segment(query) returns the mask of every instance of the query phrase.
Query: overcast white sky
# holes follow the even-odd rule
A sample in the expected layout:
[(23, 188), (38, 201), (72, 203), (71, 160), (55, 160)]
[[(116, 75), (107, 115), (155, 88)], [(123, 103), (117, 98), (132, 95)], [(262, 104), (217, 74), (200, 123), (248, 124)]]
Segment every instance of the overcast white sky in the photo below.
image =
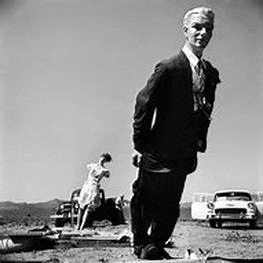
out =
[(107, 196), (115, 196), (124, 193), (127, 199), (131, 194), (131, 184), (136, 177), (137, 170), (131, 165), (132, 144), (131, 139), (131, 128), (135, 94), (143, 87), (157, 61), (175, 54), (182, 46), (184, 41), (181, 29), (181, 22), (184, 12), (193, 7), (203, 5), (212, 7), (216, 13), (214, 36), (204, 56), (208, 59), (219, 69), (222, 82), (218, 88), (213, 119), (209, 133), (207, 153), (200, 156), (198, 170), (188, 177), (183, 199), (189, 202), (194, 192), (210, 192), (226, 188), (246, 188), (252, 192), (263, 191), (263, 56), (262, 48), (263, 38), (263, 2), (259, 0), (195, 0), (110, 0), (106, 1), (42, 0), (1, 0), (0, 5), (0, 30), (1, 138), (0, 201), (31, 202), (46, 201), (56, 198), (68, 198), (72, 190), (82, 185), (86, 175), (86, 164), (95, 161), (102, 152), (111, 152), (114, 161), (109, 165), (112, 175), (110, 179), (102, 182)]

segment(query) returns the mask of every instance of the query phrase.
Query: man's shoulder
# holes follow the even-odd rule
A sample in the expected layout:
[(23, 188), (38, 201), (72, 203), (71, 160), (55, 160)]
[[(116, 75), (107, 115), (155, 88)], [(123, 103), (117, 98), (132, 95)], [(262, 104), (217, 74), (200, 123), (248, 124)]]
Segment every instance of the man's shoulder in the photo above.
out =
[(205, 59), (202, 60), (205, 62), (205, 66), (206, 66), (208, 70), (214, 71), (218, 71), (212, 64), (209, 60)]
[(187, 59), (183, 52), (181, 51), (178, 52), (178, 53), (174, 55), (164, 59), (160, 61), (157, 65), (163, 67), (167, 69), (173, 69), (178, 67), (178, 68), (186, 65), (187, 63)]
[(218, 84), (220, 81), (219, 76), (219, 72), (218, 69), (213, 66), (210, 61), (204, 59), (205, 64), (208, 74), (212, 76), (216, 81)]

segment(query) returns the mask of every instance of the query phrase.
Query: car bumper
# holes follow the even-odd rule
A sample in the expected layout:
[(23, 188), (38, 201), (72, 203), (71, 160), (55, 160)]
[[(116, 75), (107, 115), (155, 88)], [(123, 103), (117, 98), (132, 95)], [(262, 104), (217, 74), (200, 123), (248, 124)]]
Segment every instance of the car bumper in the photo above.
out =
[(236, 221), (248, 221), (255, 220), (258, 218), (254, 215), (250, 215), (234, 214), (219, 214), (215, 215), (209, 215), (208, 218), (210, 220), (219, 220)]
[[(69, 219), (72, 217), (70, 215), (64, 216), (66, 215), (51, 215), (50, 218), (53, 219), (66, 219), (64, 220)], [(76, 218), (77, 216), (78, 215), (73, 215), (73, 218)]]

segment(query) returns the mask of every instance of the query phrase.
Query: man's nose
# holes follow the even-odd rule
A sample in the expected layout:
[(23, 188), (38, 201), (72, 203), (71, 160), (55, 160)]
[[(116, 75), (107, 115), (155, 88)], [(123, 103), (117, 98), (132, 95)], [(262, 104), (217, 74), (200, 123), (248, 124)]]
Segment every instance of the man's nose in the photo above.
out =
[(205, 35), (209, 34), (208, 31), (209, 33), (209, 29), (205, 27), (202, 27), (201, 31), (200, 32), (201, 35)]
[(207, 29), (204, 27), (203, 26), (200, 32), (200, 34), (205, 35), (203, 34), (207, 34)]

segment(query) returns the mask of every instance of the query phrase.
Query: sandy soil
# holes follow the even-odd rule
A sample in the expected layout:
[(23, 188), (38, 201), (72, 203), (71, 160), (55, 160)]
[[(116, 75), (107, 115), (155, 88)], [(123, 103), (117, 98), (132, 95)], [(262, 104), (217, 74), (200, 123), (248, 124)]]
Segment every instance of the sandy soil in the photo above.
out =
[[(190, 248), (197, 252), (200, 247), (204, 250), (209, 251), (209, 255), (231, 258), (250, 259), (261, 258), (263, 263), (263, 223), (260, 223), (256, 229), (245, 228), (242, 226), (225, 225), (222, 229), (214, 228), (210, 228), (206, 222), (184, 221), (180, 221), (176, 227), (172, 238), (173, 246), (166, 249), (173, 257), (184, 257), (186, 249)], [(39, 251), (15, 253), (0, 255), (2, 260), (13, 260), (17, 261), (28, 260), (39, 260), (44, 261), (70, 263), (99, 262), (103, 263), (118, 262), (136, 262), (138, 261), (132, 253), (132, 247), (107, 247), (93, 246), (95, 247), (73, 248), (61, 248)], [(5, 234), (11, 231), (25, 231), (30, 228), (20, 227), (9, 227), (5, 225), (0, 226), (0, 233)], [(114, 231), (118, 230), (129, 229), (129, 226), (121, 226), (115, 227), (109, 226), (104, 228), (104, 231)]]

